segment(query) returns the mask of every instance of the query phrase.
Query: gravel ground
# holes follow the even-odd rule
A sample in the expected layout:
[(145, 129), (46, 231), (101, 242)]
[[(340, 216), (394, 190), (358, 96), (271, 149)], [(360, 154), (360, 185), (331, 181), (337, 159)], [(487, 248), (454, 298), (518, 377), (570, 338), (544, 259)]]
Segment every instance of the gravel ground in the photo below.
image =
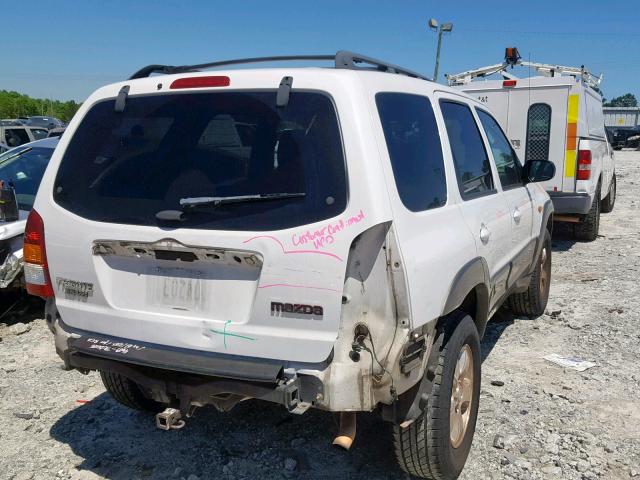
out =
[[(640, 152), (617, 152), (619, 196), (614, 213), (602, 216), (601, 235), (594, 243), (574, 243), (562, 228), (553, 233), (553, 280), (547, 315), (535, 320), (515, 318), (502, 311), (489, 327), (483, 343), (483, 382), (479, 417), (473, 448), (461, 479), (626, 479), (640, 476), (640, 373), (637, 361), (640, 339), (640, 289), (637, 282), (640, 263), (640, 225), (638, 191), (640, 184)], [(105, 393), (98, 375), (63, 371), (54, 350), (52, 338), (41, 318), (41, 305), (28, 305), (20, 313), (1, 318), (0, 336), (0, 479), (109, 479), (304, 478), (345, 478), (368, 479), (409, 478), (397, 469), (389, 439), (389, 428), (374, 415), (360, 415), (356, 442), (350, 453), (332, 449), (330, 442), (335, 431), (334, 416), (313, 410), (302, 416), (291, 416), (280, 407), (256, 401), (245, 402), (226, 414), (202, 408), (184, 430), (165, 432), (155, 429), (152, 417), (120, 407)], [(576, 356), (596, 363), (595, 367), (580, 373), (548, 363), (542, 357), (553, 353)], [(10, 298), (0, 298), (2, 305), (9, 306)]]

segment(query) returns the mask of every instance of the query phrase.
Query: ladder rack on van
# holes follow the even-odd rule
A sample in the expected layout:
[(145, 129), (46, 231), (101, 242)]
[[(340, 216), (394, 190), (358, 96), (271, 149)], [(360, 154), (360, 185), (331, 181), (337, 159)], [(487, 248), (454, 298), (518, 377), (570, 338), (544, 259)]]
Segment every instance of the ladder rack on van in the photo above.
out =
[(524, 61), (523, 62), (516, 48), (506, 48), (505, 60), (502, 63), (478, 68), (456, 74), (447, 74), (446, 77), (450, 86), (468, 84), (476, 78), (482, 78), (497, 73), (508, 79), (517, 79), (517, 77), (507, 71), (507, 67), (512, 67), (517, 65), (533, 69), (537, 72), (544, 76), (550, 77), (566, 75), (581, 79), (587, 85), (592, 88), (598, 87), (603, 79), (602, 73), (599, 77), (586, 70), (584, 66), (578, 67), (555, 65)]
[[(192, 72), (204, 69), (234, 65), (271, 62), (294, 61), (334, 61), (335, 69), (370, 70), (399, 74), (432, 82), (432, 79), (405, 68), (370, 57), (348, 51), (342, 50), (333, 55), (302, 55), (259, 57), (212, 62), (200, 64), (179, 66), (161, 65), (149, 65), (134, 73), (129, 79), (145, 78), (155, 73), (164, 74), (170, 74)], [(366, 64), (370, 67), (360, 67), (355, 64)]]

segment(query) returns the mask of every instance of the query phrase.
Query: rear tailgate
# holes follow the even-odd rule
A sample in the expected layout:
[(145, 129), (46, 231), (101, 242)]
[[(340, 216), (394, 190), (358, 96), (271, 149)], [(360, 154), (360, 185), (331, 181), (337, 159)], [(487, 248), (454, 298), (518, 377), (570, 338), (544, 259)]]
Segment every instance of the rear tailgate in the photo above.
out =
[[(45, 223), (47, 255), (59, 313), (66, 324), (81, 330), (161, 345), (246, 356), (316, 363), (327, 359), (338, 333), (345, 268), (352, 239), (372, 224), (364, 204), (347, 203), (346, 167), (336, 109), (330, 96), (318, 91), (292, 90), (287, 107), (275, 107), (276, 89), (182, 92), (129, 95), (123, 112), (114, 111), (114, 97), (91, 105), (79, 125), (71, 125), (56, 174), (45, 180), (49, 192), (39, 195), (36, 207)], [(304, 197), (203, 206), (187, 211), (181, 221), (165, 221), (155, 215), (162, 210), (181, 211), (180, 199), (210, 196), (223, 197), (281, 193), (304, 193)], [(277, 87), (281, 74), (268, 83)]]
[[(56, 227), (52, 228), (45, 218), (47, 252), (58, 309), (65, 324), (79, 329), (149, 343), (246, 356), (316, 362), (327, 359), (336, 336), (340, 314), (345, 258), (341, 255), (292, 245), (290, 240), (304, 234), (300, 231), (215, 233), (191, 231), (171, 232), (156, 228), (138, 228), (120, 224), (115, 231), (112, 225), (84, 220), (59, 210), (55, 216)], [(194, 260), (165, 259), (177, 251), (176, 258), (186, 258), (185, 253), (194, 252)], [(107, 254), (102, 253), (115, 238), (118, 247)], [(326, 228), (324, 224), (309, 227), (312, 232)], [(346, 215), (327, 224), (339, 224), (347, 219)], [(71, 236), (65, 232), (79, 232)]]

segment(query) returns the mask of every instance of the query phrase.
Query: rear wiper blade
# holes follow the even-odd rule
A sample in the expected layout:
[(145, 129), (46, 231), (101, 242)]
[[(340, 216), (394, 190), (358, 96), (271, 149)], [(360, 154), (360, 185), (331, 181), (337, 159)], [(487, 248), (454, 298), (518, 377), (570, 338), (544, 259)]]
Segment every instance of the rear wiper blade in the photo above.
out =
[(183, 210), (201, 206), (212, 206), (216, 207), (221, 205), (230, 204), (251, 202), (275, 200), (282, 199), (304, 197), (305, 193), (300, 192), (298, 193), (282, 193), (262, 194), (220, 197), (194, 197), (182, 198), (179, 202)]
[(164, 210), (156, 213), (156, 219), (164, 221), (185, 221), (187, 212), (192, 211), (198, 207), (217, 207), (221, 205), (240, 203), (265, 201), (304, 197), (306, 193), (301, 192), (297, 193), (284, 193), (262, 194), (236, 196), (216, 197), (189, 197), (180, 199), (181, 210)]

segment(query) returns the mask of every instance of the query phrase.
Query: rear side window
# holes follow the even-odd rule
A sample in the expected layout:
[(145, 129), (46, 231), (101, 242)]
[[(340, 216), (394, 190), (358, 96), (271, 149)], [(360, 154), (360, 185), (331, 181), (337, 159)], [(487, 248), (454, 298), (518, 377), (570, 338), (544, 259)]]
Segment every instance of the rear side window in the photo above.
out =
[(60, 165), (54, 188), (54, 199), (61, 206), (85, 218), (103, 222), (163, 226), (165, 221), (157, 219), (156, 213), (166, 210), (180, 210), (180, 199), (199, 197), (228, 197), (285, 193), (304, 194), (296, 197), (264, 201), (246, 201), (216, 206), (200, 206), (190, 211), (180, 226), (187, 228), (233, 230), (273, 230), (308, 224), (336, 216), (346, 209), (347, 198), (346, 169), (336, 111), (330, 97), (321, 93), (292, 91), (287, 107), (276, 108), (276, 91), (244, 91), (240, 92), (192, 93), (129, 97), (123, 112), (114, 112), (114, 100), (102, 101), (91, 108), (72, 137)]
[(483, 110), (475, 109), (488, 139), (503, 190), (523, 185), (522, 178), (522, 168), (517, 156), (496, 120), (489, 114)]
[(382, 125), (398, 192), (402, 202), (410, 211), (421, 211), (445, 205), (447, 199), (446, 180), (441, 143), (432, 107), (428, 98), (417, 95), (397, 93), (378, 93), (375, 98)]
[(527, 141), (526, 146), (525, 161), (534, 160), (549, 160), (550, 131), (551, 121), (551, 109), (550, 105), (543, 103), (536, 103), (529, 107), (527, 119)]
[(30, 139), (25, 129), (23, 128), (14, 128), (10, 129), (5, 129), (5, 142), (9, 147), (13, 147), (21, 145), (30, 142)]
[(495, 188), (489, 160), (481, 135), (471, 110), (467, 105), (450, 101), (441, 101), (440, 103), (449, 141), (451, 148), (459, 187), (462, 198), (467, 200), (493, 192)]

